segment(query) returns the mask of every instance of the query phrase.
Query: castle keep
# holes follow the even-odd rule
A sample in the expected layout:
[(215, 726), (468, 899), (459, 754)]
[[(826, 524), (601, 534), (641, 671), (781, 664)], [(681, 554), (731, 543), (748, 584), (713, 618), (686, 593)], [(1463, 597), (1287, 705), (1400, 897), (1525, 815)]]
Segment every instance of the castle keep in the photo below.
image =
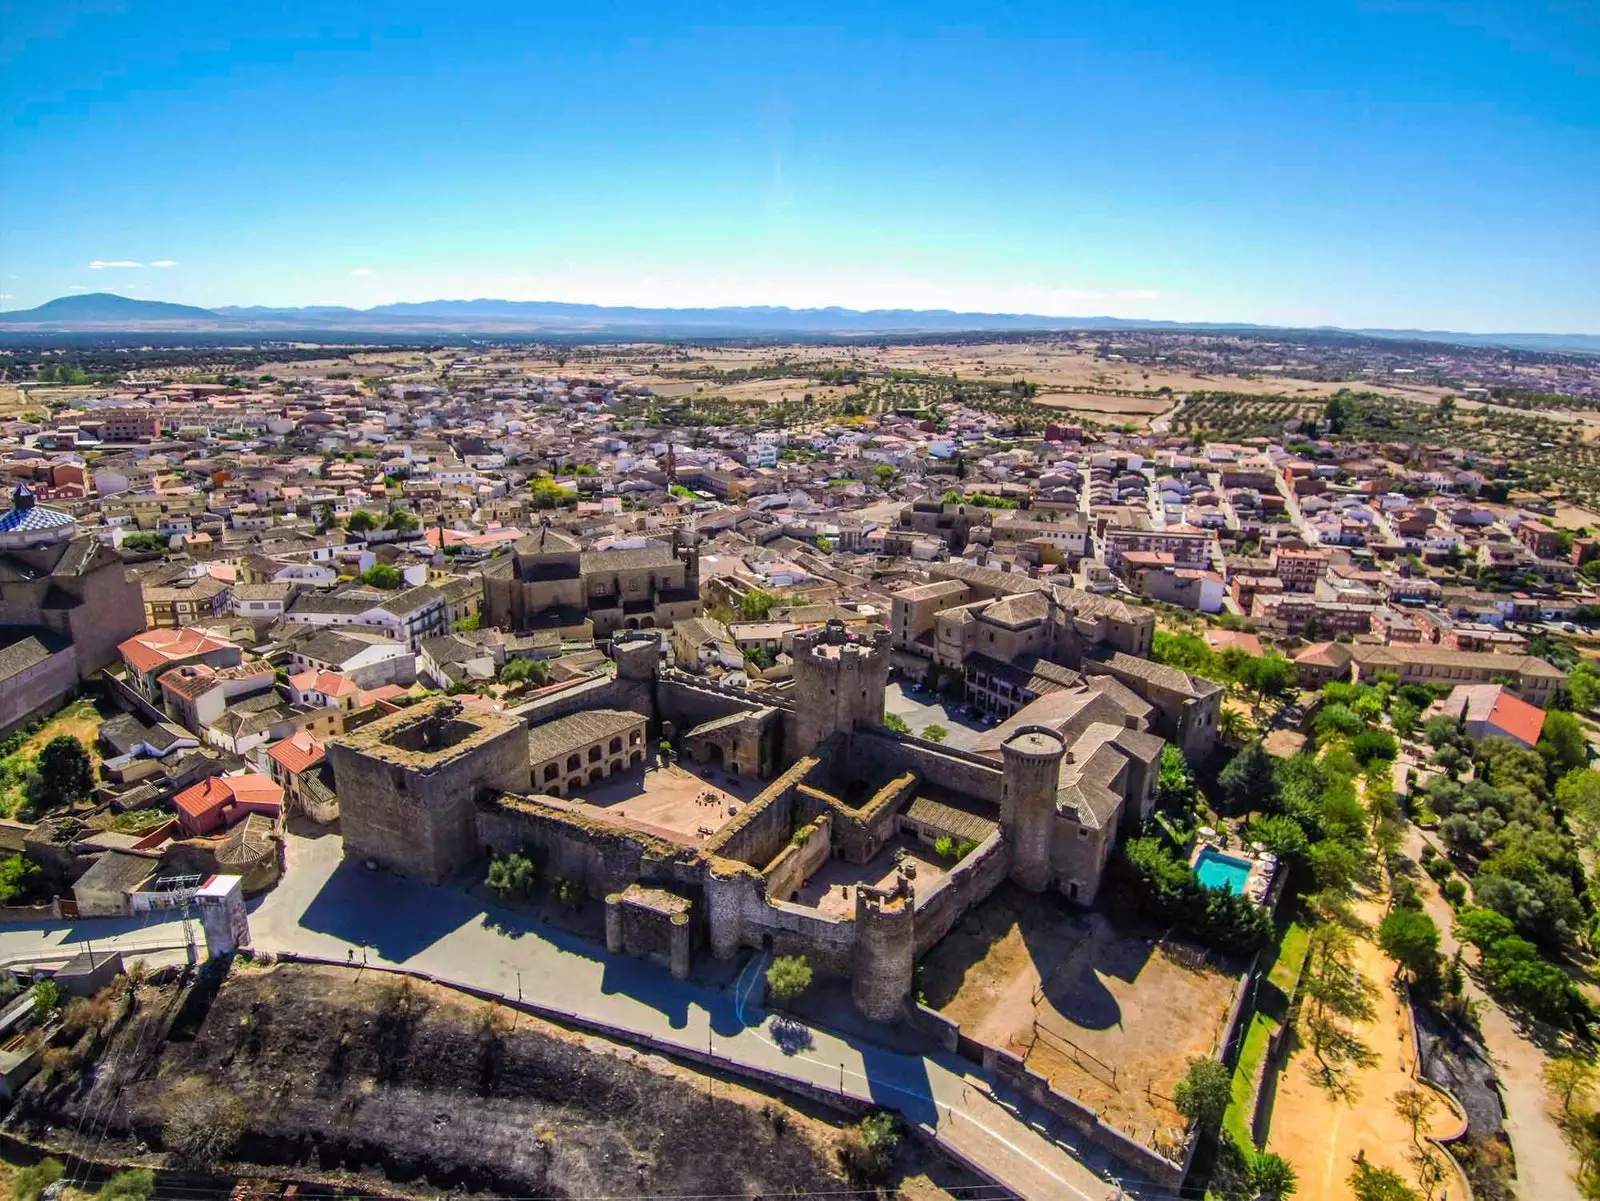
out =
[[(605, 903), (607, 947), (652, 958), (682, 976), (697, 946), (728, 959), (749, 948), (806, 956), (818, 972), (849, 979), (856, 1008), (876, 1021), (896, 1018), (911, 993), (914, 962), (1007, 877), (1030, 891), (1054, 890), (1085, 903), (1092, 901), (1117, 834), (1148, 815), (1163, 741), (1148, 731), (1151, 706), (1104, 678), (1080, 683), (1024, 708), (965, 752), (892, 731), (882, 724), (889, 667), (889, 630), (850, 633), (837, 622), (796, 636), (793, 688), (786, 696), (721, 687), (659, 668), (660, 635), (652, 631), (621, 637), (613, 645), (616, 673), (575, 700), (566, 694), (502, 715), (441, 701), (383, 719), (328, 745), (339, 783), (348, 851), (435, 881), (490, 855), (528, 854), (545, 877), (571, 880)], [(673, 828), (653, 813), (569, 795), (575, 782), (607, 784), (613, 770), (633, 764), (662, 731), (675, 737), (685, 755), (770, 781), (745, 803), (711, 806), (698, 829)]]

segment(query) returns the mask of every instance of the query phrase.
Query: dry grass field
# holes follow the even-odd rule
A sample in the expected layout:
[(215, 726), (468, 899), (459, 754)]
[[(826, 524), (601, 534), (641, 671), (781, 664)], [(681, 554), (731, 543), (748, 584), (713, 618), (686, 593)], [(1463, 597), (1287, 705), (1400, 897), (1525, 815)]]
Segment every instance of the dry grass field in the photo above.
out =
[(919, 983), (929, 1003), (961, 1025), (963, 1034), (1023, 1056), (1028, 1066), (1049, 1078), (1055, 1087), (1092, 1107), (1106, 1121), (1149, 1146), (1172, 1145), (1180, 1136), (1182, 1120), (1169, 1098), (1190, 1057), (1211, 1055), (1217, 1045), (1239, 978), (1235, 973), (1177, 963), (1145, 935), (1120, 933), (1100, 914), (1069, 910), (1059, 898), (1031, 896), (1003, 886), (923, 961)]

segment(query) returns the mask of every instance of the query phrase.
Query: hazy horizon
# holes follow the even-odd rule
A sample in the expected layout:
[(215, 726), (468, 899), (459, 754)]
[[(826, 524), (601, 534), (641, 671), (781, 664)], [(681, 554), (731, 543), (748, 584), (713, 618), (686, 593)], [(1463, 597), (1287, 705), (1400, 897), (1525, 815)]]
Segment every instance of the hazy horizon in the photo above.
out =
[(1588, 202), (1600, 180), (1600, 13), (1465, 3), (1247, 5), (1223, 11), (1176, 4), (1070, 10), (1053, 4), (809, 7), (790, 16), (704, 3), (690, 17), (630, 3), (552, 9), (489, 3), (466, 15), (404, 0), (378, 9), (346, 3), (215, 8), (187, 0), (109, 4), (86, 0), (11, 13), (0, 32), (6, 136), (0, 143), (0, 309), (25, 309), (64, 294), (102, 291), (200, 306), (351, 306), (473, 297), (681, 309), (730, 305), (896, 309), (1488, 333), (1600, 331), (1600, 207)]

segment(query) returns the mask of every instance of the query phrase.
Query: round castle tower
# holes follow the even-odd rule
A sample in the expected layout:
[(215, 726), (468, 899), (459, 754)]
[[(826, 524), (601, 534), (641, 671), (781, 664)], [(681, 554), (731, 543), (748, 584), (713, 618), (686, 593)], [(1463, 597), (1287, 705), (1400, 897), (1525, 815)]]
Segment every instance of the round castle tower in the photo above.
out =
[(851, 996), (859, 1012), (873, 1021), (893, 1021), (901, 1017), (913, 982), (915, 942), (914, 927), (914, 899), (911, 887), (904, 877), (898, 877), (892, 889), (878, 889), (863, 885), (856, 887), (855, 930), (851, 972)]
[(1060, 734), (1044, 726), (1029, 725), (1015, 732), (1003, 745), (1003, 780), (1001, 828), (1011, 856), (1010, 878), (1019, 886), (1034, 893), (1048, 889), (1051, 875), (1050, 859), (1055, 817), (1055, 803), (1066, 746)]
[(795, 715), (786, 725), (788, 758), (793, 759), (808, 754), (833, 733), (851, 730), (857, 723), (882, 724), (890, 661), (891, 632), (879, 627), (870, 636), (851, 634), (840, 620), (831, 620), (823, 627), (797, 633), (794, 638), (793, 668)]

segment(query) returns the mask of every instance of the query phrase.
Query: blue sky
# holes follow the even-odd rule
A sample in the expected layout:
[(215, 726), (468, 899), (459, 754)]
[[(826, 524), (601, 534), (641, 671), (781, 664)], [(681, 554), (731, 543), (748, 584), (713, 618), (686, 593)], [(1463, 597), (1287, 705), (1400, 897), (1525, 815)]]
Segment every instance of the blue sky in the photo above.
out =
[(732, 303), (921, 307), (1499, 331), (1600, 332), (1600, 7), (1588, 2), (1200, 3), (720, 4), (380, 3), (0, 1), (0, 306), (17, 309), (79, 289), (205, 304), (350, 304), (476, 296), (673, 305)]

